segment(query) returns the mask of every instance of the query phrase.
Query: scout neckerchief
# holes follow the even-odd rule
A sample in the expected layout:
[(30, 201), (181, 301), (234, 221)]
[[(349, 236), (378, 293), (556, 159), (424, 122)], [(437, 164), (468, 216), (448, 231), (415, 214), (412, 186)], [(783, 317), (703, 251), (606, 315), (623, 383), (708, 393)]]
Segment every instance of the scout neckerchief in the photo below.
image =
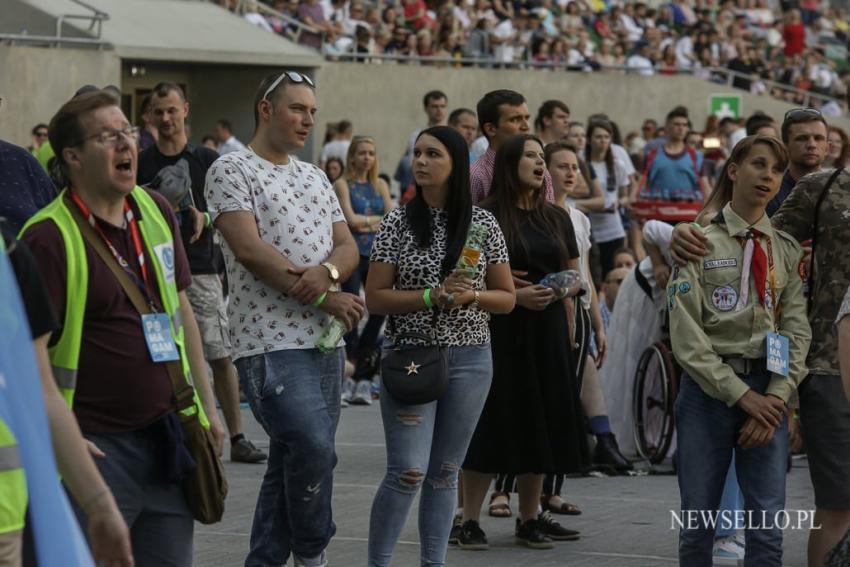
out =
[[(779, 311), (775, 267), (772, 245), (772, 240), (769, 236), (754, 228), (750, 228), (735, 235), (744, 248), (744, 255), (739, 299), (735, 309), (739, 311), (745, 308), (748, 302), (750, 275), (753, 277), (760, 304), (767, 310), (774, 310), (774, 324), (778, 322)], [(764, 237), (766, 241), (767, 255), (758, 242), (760, 236)], [(767, 293), (766, 284), (770, 285), (770, 293), (768, 297)]]
[(153, 313), (158, 311), (153, 300), (153, 287), (150, 282), (150, 277), (144, 255), (144, 249), (136, 218), (125, 197), (124, 202), (124, 215), (129, 228), (142, 275), (141, 280), (128, 263), (112, 244), (99, 225), (98, 221), (84, 201), (75, 192), (69, 191), (70, 197), (91, 226), (100, 237), (116, 260), (142, 292)]

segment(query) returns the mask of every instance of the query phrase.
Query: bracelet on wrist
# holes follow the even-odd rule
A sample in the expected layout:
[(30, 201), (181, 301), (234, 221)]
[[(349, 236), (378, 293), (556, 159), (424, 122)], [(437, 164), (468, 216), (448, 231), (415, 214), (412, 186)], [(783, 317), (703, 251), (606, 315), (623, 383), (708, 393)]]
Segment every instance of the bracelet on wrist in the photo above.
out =
[(431, 288), (427, 288), (423, 293), (423, 300), (427, 308), (433, 308), (434, 305), (433, 305), (431, 297), (431, 293), (432, 289)]
[(313, 304), (314, 307), (320, 307), (326, 299), (327, 297), (327, 292), (324, 292)]

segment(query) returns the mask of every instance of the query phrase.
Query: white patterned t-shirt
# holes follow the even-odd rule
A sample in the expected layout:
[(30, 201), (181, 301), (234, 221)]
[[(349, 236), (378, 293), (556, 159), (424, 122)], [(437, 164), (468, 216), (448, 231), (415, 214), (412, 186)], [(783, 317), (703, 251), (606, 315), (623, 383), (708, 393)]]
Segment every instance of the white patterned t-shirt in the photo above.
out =
[[(316, 266), (324, 262), (333, 250), (333, 223), (345, 220), (334, 191), (325, 174), (317, 166), (291, 158), (287, 165), (276, 165), (262, 158), (248, 148), (222, 155), (207, 171), (205, 191), (209, 212), (213, 219), (224, 212), (249, 211), (254, 215), (261, 239), (271, 245), (296, 266)], [(228, 315), (234, 359), (279, 350), (313, 348), (330, 317), (319, 309), (304, 305), (262, 282), (237, 260), (226, 240), (222, 239), (222, 247), (229, 283)]]

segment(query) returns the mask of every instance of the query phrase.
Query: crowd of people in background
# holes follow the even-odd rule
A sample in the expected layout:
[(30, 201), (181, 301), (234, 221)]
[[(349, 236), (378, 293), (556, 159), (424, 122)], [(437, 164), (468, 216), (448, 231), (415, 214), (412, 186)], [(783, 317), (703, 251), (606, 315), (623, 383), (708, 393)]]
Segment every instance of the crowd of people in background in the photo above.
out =
[[(850, 82), (847, 63), (850, 22), (845, 5), (816, 0), (796, 1), (760, 0), (678, 0), (666, 2), (604, 2), (600, 0), (545, 0), (523, 1), (489, 0), (410, 0), (374, 3), (363, 0), (278, 0), (266, 2), (271, 11), (259, 10), (255, 3), (224, 2), (230, 6), (242, 5), (247, 19), (271, 31), (312, 47), (324, 49), (328, 55), (356, 54), (356, 60), (388, 63), (375, 55), (399, 56), (409, 64), (462, 66), (471, 64), (536, 66), (581, 71), (632, 72), (646, 75), (688, 73), (759, 94), (768, 94), (802, 105), (806, 91), (838, 99), (838, 103), (812, 97), (812, 106), (819, 106), (827, 115), (846, 116), (848, 109), (844, 102)], [(417, 59), (431, 57), (447, 59), (441, 62)], [(316, 32), (297, 28), (296, 21)], [(730, 79), (724, 69), (736, 73)]]
[[(269, 463), (259, 492), (246, 565), (283, 564), (292, 554), (299, 566), (327, 566), (326, 547), (336, 531), (330, 501), (340, 407), (381, 403), (388, 466), (371, 508), (368, 565), (388, 565), (414, 498), (421, 493), (419, 523), (422, 565), (444, 565), (449, 544), (472, 551), (490, 547), (479, 514), (515, 518), (516, 544), (541, 550), (581, 536), (555, 518), (585, 513), (570, 501), (563, 478), (586, 473), (631, 474), (637, 461), (629, 407), (635, 355), (662, 335), (668, 313), (674, 333), (673, 352), (687, 373), (677, 411), (679, 447), (697, 448), (706, 434), (705, 415), (724, 413), (710, 478), (698, 478), (703, 456), (688, 451), (678, 470), (683, 505), (772, 512), (783, 509), (786, 459), (800, 435), (808, 453), (820, 529), (811, 531), (810, 565), (845, 565), (850, 529), (850, 385), (839, 369), (838, 323), (847, 335), (850, 269), (842, 257), (848, 245), (848, 136), (815, 108), (792, 109), (781, 119), (760, 112), (738, 118), (712, 116), (700, 131), (683, 105), (625, 135), (606, 113), (575, 122), (567, 100), (548, 100), (532, 113), (523, 94), (509, 89), (483, 93), (475, 109), (452, 107), (445, 92), (430, 90), (421, 99), (428, 126), (412, 133), (391, 179), (380, 170), (378, 141), (346, 118), (332, 124), (316, 165), (296, 158), (316, 120), (315, 86), (309, 76), (289, 70), (263, 79), (253, 101), (255, 133), (247, 146), (238, 141), (224, 118), (201, 147), (190, 143), (187, 126), (190, 104), (179, 85), (162, 82), (144, 99), (141, 127), (129, 124), (112, 89), (81, 88), (49, 123), (33, 128), (33, 152), (47, 160), (45, 169), (21, 147), (14, 171), (0, 171), (0, 187), (14, 175), (28, 188), (0, 195), (0, 214), (33, 254), (55, 321), (41, 332), (61, 392), (72, 399), (84, 438), (121, 456), (83, 473), (106, 485), (119, 503), (139, 565), (191, 564), (192, 516), (179, 494), (185, 456), (165, 456), (175, 442), (168, 371), (149, 356), (151, 340), (140, 322), (145, 320), (79, 234), (72, 218), (80, 213), (174, 331), (175, 350), (198, 390), (193, 405), (221, 451), (228, 431), (231, 460)], [(382, 350), (421, 348), (434, 342), (445, 350), (447, 389), (427, 403), (403, 404), (380, 379)], [(710, 564), (712, 555), (781, 564), (780, 530), (717, 533), (706, 528), (681, 531), (682, 565)], [(785, 333), (792, 380), (770, 380), (762, 337)], [(268, 455), (244, 437), (239, 410), (239, 386), (271, 442)], [(670, 31), (688, 23), (685, 3), (654, 12)], [(432, 29), (424, 3), (407, 1), (410, 26)], [(110, 501), (105, 502), (114, 538), (125, 556), (129, 543)], [(583, 8), (571, 2), (556, 22), (584, 29)], [(104, 363), (134, 388), (132, 397), (102, 378)], [(594, 30), (602, 38), (618, 29), (598, 6)], [(509, 3), (498, 12), (511, 24), (529, 16)], [(567, 272), (578, 275), (570, 284), (554, 285), (548, 277)], [(732, 10), (728, 35), (746, 31)], [(808, 24), (827, 20), (808, 9)], [(117, 333), (123, 342), (119, 352), (109, 346)], [(815, 252), (805, 262), (801, 245)]]

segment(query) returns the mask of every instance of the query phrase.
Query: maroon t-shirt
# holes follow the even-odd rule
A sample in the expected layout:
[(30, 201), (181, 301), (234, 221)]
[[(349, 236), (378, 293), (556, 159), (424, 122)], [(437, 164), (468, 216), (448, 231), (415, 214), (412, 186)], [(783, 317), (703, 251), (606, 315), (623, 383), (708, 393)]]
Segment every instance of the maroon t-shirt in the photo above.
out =
[[(164, 363), (152, 362), (142, 328), (141, 317), (110, 269), (90, 245), (86, 243), (89, 278), (77, 383), (73, 408), (82, 431), (95, 434), (139, 430), (171, 410), (172, 385)], [(67, 283), (65, 248), (61, 235), (54, 222), (47, 221), (31, 226), (22, 238), (32, 250), (60, 323), (64, 321)], [(182, 291), (191, 284), (191, 276), (177, 221), (168, 202), (156, 192), (148, 192), (158, 205), (172, 232), (175, 255), (175, 279), (178, 290)], [(103, 232), (141, 280), (141, 272), (129, 228), (120, 228), (98, 219)], [(145, 259), (158, 306), (163, 305), (152, 267), (152, 260), (145, 250)], [(132, 209), (137, 219), (145, 222), (136, 204), (130, 199)], [(62, 330), (53, 333), (52, 344), (57, 342)]]

